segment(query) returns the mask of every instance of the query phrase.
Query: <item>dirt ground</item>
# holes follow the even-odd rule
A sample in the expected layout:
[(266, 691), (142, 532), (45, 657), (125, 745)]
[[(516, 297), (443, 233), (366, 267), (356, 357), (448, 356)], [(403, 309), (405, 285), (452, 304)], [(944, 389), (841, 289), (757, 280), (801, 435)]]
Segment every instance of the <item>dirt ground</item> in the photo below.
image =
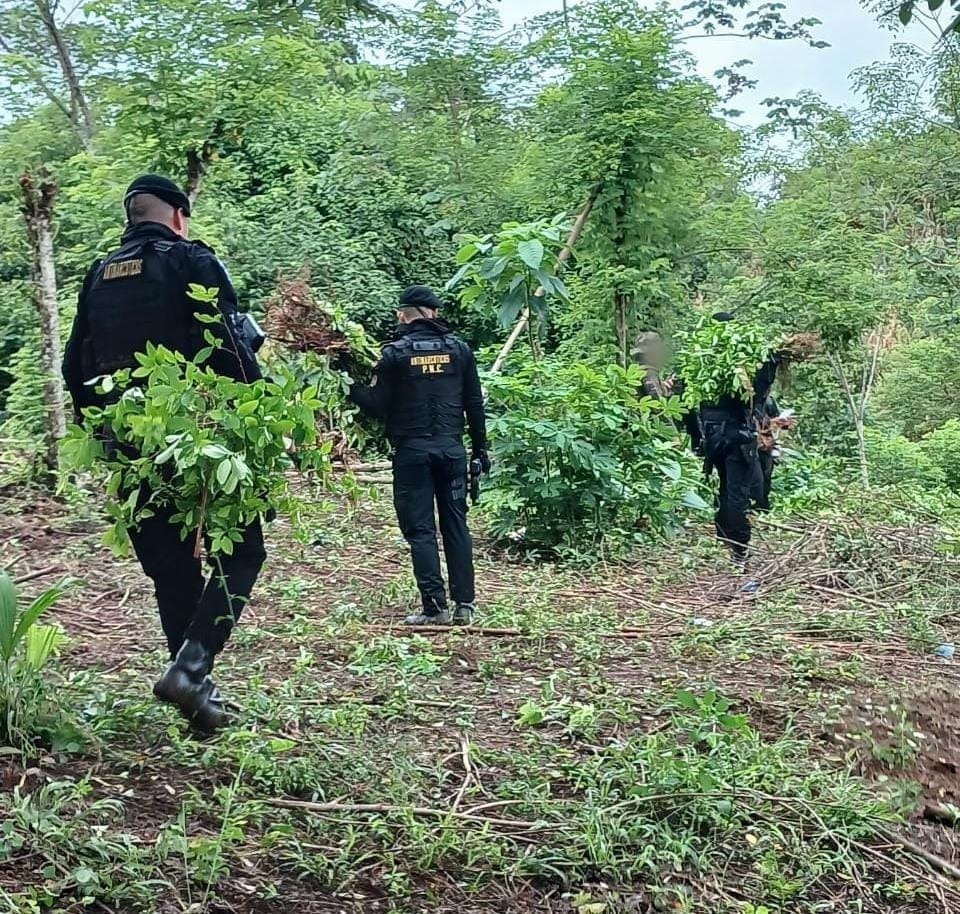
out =
[[(797, 738), (816, 763), (854, 772), (881, 791), (900, 790), (907, 823), (894, 831), (908, 842), (874, 837), (862, 872), (865, 886), (895, 858), (925, 893), (862, 910), (960, 910), (950, 865), (960, 866), (953, 825), (960, 812), (959, 661), (941, 659), (932, 648), (960, 637), (949, 596), (960, 568), (936, 551), (933, 527), (890, 527), (852, 520), (773, 520), (761, 523), (758, 554), (747, 577), (735, 576), (708, 535), (697, 530), (655, 556), (639, 554), (633, 563), (572, 567), (534, 563), (478, 542), (478, 588), (484, 605), (476, 627), (466, 632), (410, 633), (398, 625), (415, 600), (405, 554), (385, 500), (353, 508), (339, 502), (316, 512), (310, 536), (299, 539), (281, 522), (270, 530), (270, 562), (217, 674), (223, 690), (242, 712), (245, 729), (257, 726), (298, 747), (266, 798), (310, 800), (321, 795), (315, 773), (296, 764), (301, 748), (330, 753), (331, 766), (348, 765), (337, 804), (372, 794), (381, 778), (403, 784), (403, 765), (429, 767), (438, 787), (429, 805), (454, 808), (467, 796), (475, 807), (505, 805), (512, 776), (502, 759), (530, 747), (531, 733), (514, 722), (533, 694), (548, 708), (544, 729), (562, 754), (573, 738), (552, 726), (550, 706), (598, 708), (599, 722), (578, 752), (593, 753), (641, 732), (655, 734), (668, 720), (664, 697), (679, 689), (722, 693), (764, 739)], [(168, 840), (188, 795), (209, 796), (237, 782), (257, 791), (256, 773), (237, 765), (229, 734), (195, 741), (170, 711), (153, 707), (148, 690), (163, 663), (149, 584), (131, 559), (116, 559), (98, 543), (102, 529), (91, 508), (7, 490), (0, 493), (0, 561), (29, 596), (67, 575), (77, 581), (52, 614), (70, 636), (58, 666), (100, 694), (97, 707), (112, 707), (110, 721), (90, 718), (98, 740), (75, 752), (49, 751), (26, 764), (0, 757), (0, 794), (35, 792), (58, 780), (83, 780), (96, 797), (122, 800), (122, 828), (144, 846)], [(773, 906), (737, 895), (734, 878), (699, 878), (700, 898), (671, 899), (645, 885), (598, 882), (572, 887), (529, 876), (474, 888), (444, 869), (422, 869), (402, 888), (380, 859), (359, 858), (348, 881), (309, 876), (272, 859), (266, 838), (275, 822), (247, 822), (262, 838), (255, 854), (238, 837), (226, 868), (200, 900), (186, 888), (190, 874), (166, 871), (167, 887), (158, 888), (153, 911), (561, 911), (594, 914), (664, 910), (845, 911), (856, 891), (825, 881), (819, 908), (810, 900)], [(55, 877), (35, 852), (1, 854), (0, 887), (8, 899)], [(339, 705), (388, 723), (373, 737), (357, 723), (360, 744), (369, 739), (369, 760), (338, 760), (338, 742), (353, 724), (335, 716)], [(201, 844), (226, 827), (198, 806), (183, 839)], [(344, 816), (344, 828), (365, 828), (363, 818)], [(86, 909), (72, 901), (52, 903), (51, 910)], [(95, 900), (93, 909), (138, 911)], [(10, 901), (12, 911), (34, 911), (26, 902)], [(306, 670), (310, 693), (295, 693)], [(407, 675), (426, 686), (404, 691)], [(283, 797), (275, 787), (290, 778)]]

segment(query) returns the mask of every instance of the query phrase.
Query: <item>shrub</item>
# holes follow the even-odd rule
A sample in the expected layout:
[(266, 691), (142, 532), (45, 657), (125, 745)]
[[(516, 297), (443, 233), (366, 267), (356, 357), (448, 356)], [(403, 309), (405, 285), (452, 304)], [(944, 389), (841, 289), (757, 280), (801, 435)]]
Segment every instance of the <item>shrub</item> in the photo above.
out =
[(581, 363), (568, 365), (550, 360), (529, 364), (513, 375), (488, 379), (490, 424), (494, 469), (486, 501), (492, 517), (492, 531), (496, 537), (512, 536), (528, 546), (564, 549), (590, 550), (672, 530), (680, 523), (685, 508), (702, 509), (708, 507), (699, 493), (703, 474), (675, 426), (665, 420), (679, 416), (680, 405), (675, 399), (662, 404), (637, 395), (642, 376), (638, 366), (593, 368)]
[(921, 452), (940, 475), (947, 486), (954, 491), (960, 491), (960, 419), (951, 419), (927, 435), (919, 443)]
[(786, 513), (808, 510), (829, 504), (835, 499), (840, 489), (840, 481), (843, 477), (843, 468), (838, 460), (829, 458), (815, 452), (803, 452), (785, 449), (784, 458), (775, 470), (772, 482), (774, 507)]
[(864, 430), (871, 481), (874, 485), (902, 488), (911, 486), (934, 487), (944, 485), (943, 473), (930, 458), (921, 445), (901, 436), (891, 436), (884, 430), (869, 428)]
[(960, 401), (960, 336), (956, 335), (937, 339), (916, 339), (896, 348), (885, 358), (883, 374), (872, 399), (873, 410), (878, 420), (890, 425), (903, 434), (915, 440), (935, 430), (956, 414)]

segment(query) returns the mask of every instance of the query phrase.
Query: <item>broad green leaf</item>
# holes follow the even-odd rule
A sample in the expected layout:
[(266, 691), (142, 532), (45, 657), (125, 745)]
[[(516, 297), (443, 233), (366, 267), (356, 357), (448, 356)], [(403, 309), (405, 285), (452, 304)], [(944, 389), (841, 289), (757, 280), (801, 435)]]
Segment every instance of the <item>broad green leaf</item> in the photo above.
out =
[(519, 243), (517, 250), (517, 254), (525, 264), (533, 270), (539, 270), (545, 253), (543, 243), (538, 239), (528, 239)]
[(695, 490), (689, 490), (681, 496), (682, 505), (698, 510), (705, 510), (709, 508), (708, 504)]
[(661, 463), (661, 468), (664, 474), (670, 479), (677, 482), (681, 477), (682, 471), (680, 464), (675, 461), (668, 460)]
[(457, 252), (455, 260), (456, 264), (460, 265), (465, 264), (473, 258), (478, 252), (477, 243), (471, 242), (462, 246)]

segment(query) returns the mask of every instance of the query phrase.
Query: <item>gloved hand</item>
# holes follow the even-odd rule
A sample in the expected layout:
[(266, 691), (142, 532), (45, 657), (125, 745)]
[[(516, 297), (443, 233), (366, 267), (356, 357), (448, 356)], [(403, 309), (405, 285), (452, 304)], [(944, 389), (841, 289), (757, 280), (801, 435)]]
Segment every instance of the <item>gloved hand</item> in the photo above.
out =
[(474, 449), (472, 455), (472, 460), (479, 460), (481, 465), (483, 474), (485, 475), (489, 474), (491, 467), (491, 462), (488, 453), (485, 449)]

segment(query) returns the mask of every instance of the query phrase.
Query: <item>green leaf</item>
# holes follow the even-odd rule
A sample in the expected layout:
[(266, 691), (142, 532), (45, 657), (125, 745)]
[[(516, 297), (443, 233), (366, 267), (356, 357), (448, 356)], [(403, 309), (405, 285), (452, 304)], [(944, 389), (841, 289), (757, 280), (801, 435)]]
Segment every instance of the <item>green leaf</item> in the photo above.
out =
[(15, 644), (14, 639), (14, 633), (16, 624), (17, 604), (17, 591), (11, 579), (4, 573), (0, 571), (0, 659), (7, 661), (11, 658)]
[(56, 603), (63, 594), (69, 581), (65, 579), (64, 581), (45, 591), (32, 602), (20, 615), (13, 632), (11, 642), (11, 650), (15, 650), (19, 643), (44, 612)]
[(216, 478), (218, 483), (224, 485), (231, 476), (233, 468), (232, 463), (228, 460), (224, 459), (216, 468)]
[(93, 870), (85, 866), (79, 866), (71, 874), (71, 878), (75, 881), (78, 886), (85, 886), (97, 881), (97, 877)]
[(708, 504), (695, 490), (689, 490), (681, 495), (681, 503), (686, 506), (698, 510), (705, 510), (710, 508)]
[(680, 464), (675, 461), (668, 460), (661, 463), (661, 468), (664, 474), (673, 481), (677, 481), (681, 478), (682, 470)]
[(543, 243), (538, 239), (528, 239), (519, 243), (517, 249), (517, 254), (525, 264), (533, 270), (539, 270), (545, 253)]
[(487, 280), (491, 280), (495, 279), (501, 275), (509, 264), (509, 257), (500, 257), (486, 259), (481, 266), (478, 274), (481, 279)]
[(699, 699), (689, 691), (680, 689), (676, 692), (675, 697), (678, 704), (683, 708), (690, 710), (694, 710), (698, 708), (700, 704)]
[(181, 439), (178, 438), (154, 458), (154, 463), (157, 465), (162, 465), (171, 459), (176, 451)]
[(455, 260), (456, 264), (461, 265), (465, 264), (473, 258), (477, 254), (479, 250), (476, 243), (471, 242), (462, 246), (457, 252)]
[(56, 652), (65, 639), (64, 635), (56, 625), (36, 625), (32, 626), (26, 633), (24, 642), (25, 646), (24, 658), (27, 664), (36, 671), (41, 670)]

